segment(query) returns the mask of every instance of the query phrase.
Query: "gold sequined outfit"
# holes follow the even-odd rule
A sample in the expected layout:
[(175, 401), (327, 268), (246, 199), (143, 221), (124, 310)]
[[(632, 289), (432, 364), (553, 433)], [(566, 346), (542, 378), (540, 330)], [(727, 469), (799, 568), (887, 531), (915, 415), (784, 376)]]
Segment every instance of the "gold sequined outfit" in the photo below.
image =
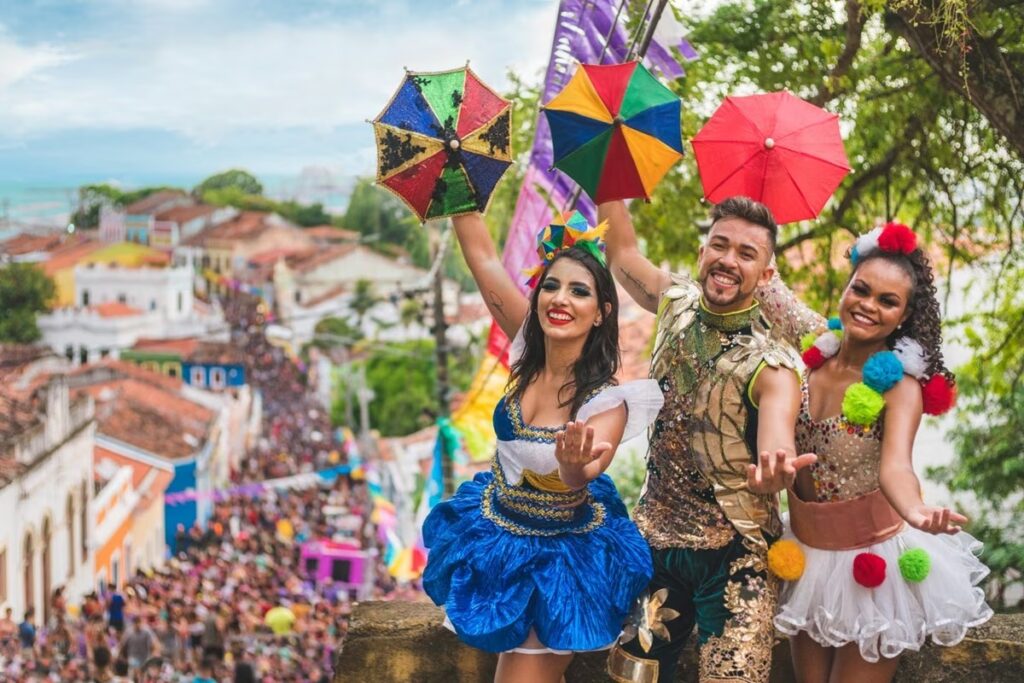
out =
[[(757, 302), (749, 309), (724, 315), (714, 314), (702, 305), (700, 287), (688, 277), (673, 276), (673, 285), (666, 292), (660, 306), (651, 377), (658, 380), (666, 399), (652, 432), (645, 485), (633, 517), (651, 546), (656, 571), (648, 592), (668, 588), (667, 606), (681, 615), (665, 624), (671, 639), (655, 638), (651, 652), (644, 652), (637, 639), (615, 649), (609, 659), (609, 673), (615, 681), (665, 683), (673, 680), (680, 652), (695, 624), (700, 645), (700, 680), (766, 682), (770, 667), (777, 585), (766, 568), (767, 545), (782, 532), (775, 496), (753, 495), (746, 486), (746, 469), (756, 449), (757, 410), (747, 392), (762, 366), (796, 368), (796, 351), (772, 331)], [(800, 325), (818, 325), (819, 316), (803, 321), (788, 320), (787, 337)], [(785, 310), (774, 292), (773, 310)]]

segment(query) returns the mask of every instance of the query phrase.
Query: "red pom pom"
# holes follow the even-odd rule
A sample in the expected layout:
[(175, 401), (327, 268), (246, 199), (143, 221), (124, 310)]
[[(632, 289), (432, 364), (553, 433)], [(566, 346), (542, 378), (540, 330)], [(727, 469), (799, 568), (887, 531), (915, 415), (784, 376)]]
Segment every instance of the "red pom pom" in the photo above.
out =
[(803, 352), (802, 357), (803, 361), (808, 368), (812, 369), (816, 369), (824, 363), (826, 359), (820, 349), (815, 346), (811, 346), (807, 350)]
[(906, 254), (913, 252), (917, 246), (917, 241), (916, 234), (907, 226), (903, 224), (890, 222), (883, 229), (879, 236), (879, 248), (884, 251), (889, 252), (896, 252)]
[(857, 555), (854, 560), (853, 567), (853, 571), (854, 579), (861, 585), (869, 588), (873, 588), (882, 584), (885, 578), (886, 566), (885, 560), (877, 554), (866, 552)]
[(956, 388), (945, 375), (937, 374), (929, 378), (922, 386), (923, 409), (926, 414), (933, 415), (940, 415), (951, 409), (955, 403), (956, 395)]

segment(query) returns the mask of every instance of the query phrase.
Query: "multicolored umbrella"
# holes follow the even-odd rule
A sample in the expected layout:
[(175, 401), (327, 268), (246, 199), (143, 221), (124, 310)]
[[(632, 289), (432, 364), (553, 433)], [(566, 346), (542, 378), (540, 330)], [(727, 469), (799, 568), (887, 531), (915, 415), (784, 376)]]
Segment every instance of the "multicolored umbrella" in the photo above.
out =
[(772, 210), (775, 220), (780, 224), (816, 217), (850, 169), (840, 133), (837, 115), (825, 111), (785, 91), (741, 97), (727, 97), (692, 141), (705, 196), (710, 202), (719, 202), (730, 196), (743, 195), (764, 203)]
[(377, 182), (401, 198), (422, 221), (485, 210), (495, 186), (511, 163), (510, 134), (511, 119), (510, 104), (482, 82), (468, 67), (433, 74), (407, 72), (402, 83), (385, 108), (373, 122), (378, 152)]
[(567, 174), (596, 202), (639, 197), (649, 198), (658, 182), (683, 155), (680, 115), (682, 106), (679, 98), (663, 85), (638, 61), (611, 65), (581, 65), (562, 91), (543, 108), (551, 129), (555, 167)]
[(391, 575), (396, 578), (403, 581), (410, 581), (419, 578), (426, 565), (426, 555), (422, 549), (415, 547), (409, 547), (401, 550), (390, 564), (388, 568)]

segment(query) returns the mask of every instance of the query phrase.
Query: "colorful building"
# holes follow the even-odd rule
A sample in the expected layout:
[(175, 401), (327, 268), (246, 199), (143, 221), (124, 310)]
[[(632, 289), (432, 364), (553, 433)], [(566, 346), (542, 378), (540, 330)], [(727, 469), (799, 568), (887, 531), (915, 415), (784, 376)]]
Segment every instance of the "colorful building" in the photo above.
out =
[(228, 343), (220, 342), (201, 341), (195, 338), (181, 339), (141, 339), (129, 350), (122, 352), (121, 359), (135, 363), (147, 369), (174, 377), (180, 377), (185, 383), (198, 388), (216, 390), (243, 387), (246, 383), (244, 357), (238, 348)]

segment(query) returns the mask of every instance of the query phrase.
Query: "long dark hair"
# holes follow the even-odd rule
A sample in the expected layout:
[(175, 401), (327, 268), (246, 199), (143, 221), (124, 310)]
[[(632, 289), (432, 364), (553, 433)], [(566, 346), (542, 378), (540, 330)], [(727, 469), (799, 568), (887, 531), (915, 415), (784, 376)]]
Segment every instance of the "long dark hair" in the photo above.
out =
[[(616, 289), (610, 271), (585, 250), (573, 247), (558, 254), (541, 274), (530, 298), (530, 310), (524, 328), (525, 351), (512, 365), (508, 386), (514, 399), (520, 399), (525, 390), (545, 366), (545, 352), (544, 333), (539, 321), (537, 308), (540, 286), (552, 265), (561, 259), (568, 258), (584, 266), (594, 278), (598, 307), (603, 323), (592, 328), (583, 347), (581, 354), (573, 366), (573, 379), (560, 387), (558, 394), (559, 407), (570, 406), (570, 419), (574, 418), (580, 408), (593, 392), (608, 384), (614, 384), (620, 361), (618, 337), (618, 312), (619, 306)], [(604, 314), (608, 302), (612, 305), (610, 313)], [(571, 397), (563, 400), (564, 393), (571, 393)]]
[(927, 373), (929, 377), (936, 374), (943, 374), (952, 382), (955, 375), (945, 366), (942, 350), (942, 337), (940, 309), (930, 261), (919, 247), (907, 254), (874, 250), (860, 260), (850, 276), (850, 281), (862, 265), (869, 261), (879, 259), (897, 265), (911, 278), (911, 292), (907, 305), (907, 318), (887, 339), (887, 345), (892, 349), (900, 338), (909, 338), (918, 342), (924, 350), (928, 363)]

